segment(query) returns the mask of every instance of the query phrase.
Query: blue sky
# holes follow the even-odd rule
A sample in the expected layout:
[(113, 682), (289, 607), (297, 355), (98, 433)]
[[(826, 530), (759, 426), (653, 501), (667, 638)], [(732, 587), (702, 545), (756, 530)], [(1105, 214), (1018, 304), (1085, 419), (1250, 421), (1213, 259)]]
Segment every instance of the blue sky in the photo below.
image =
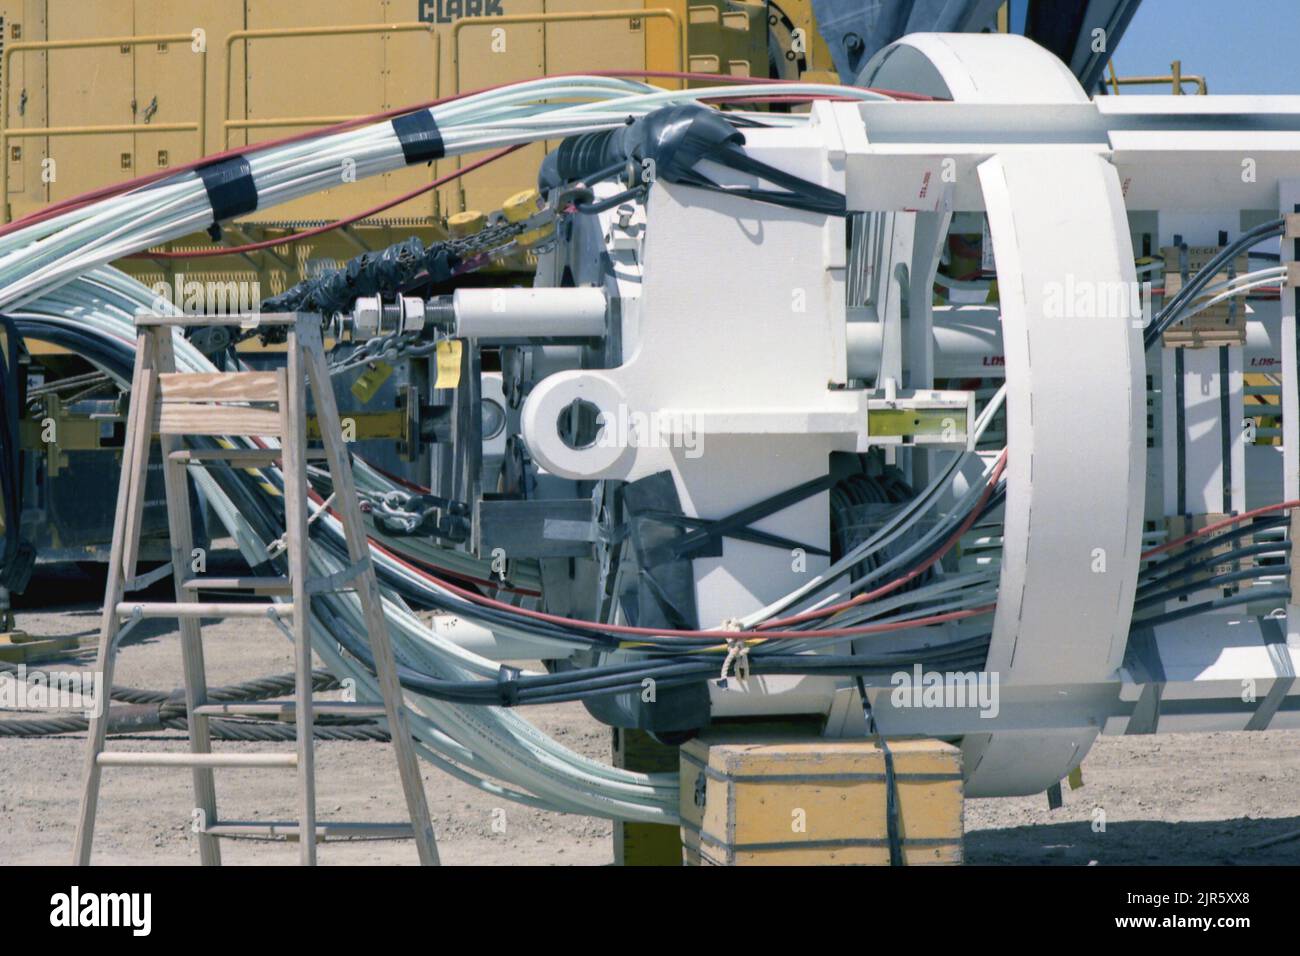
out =
[(1144, 0), (1113, 56), (1119, 74), (1168, 74), (1171, 60), (1181, 58), (1183, 72), (1206, 76), (1210, 93), (1300, 93), (1300, 0)]
[[(1183, 72), (1205, 76), (1210, 93), (1279, 93), (1300, 94), (1300, 0), (1144, 0), (1114, 54), (1114, 62), (1120, 75), (1169, 74), (1171, 60), (1181, 59)], [(1013, 0), (1013, 17), (1023, 23), (1023, 0)], [(1133, 92), (1159, 92), (1156, 88), (1131, 88)]]

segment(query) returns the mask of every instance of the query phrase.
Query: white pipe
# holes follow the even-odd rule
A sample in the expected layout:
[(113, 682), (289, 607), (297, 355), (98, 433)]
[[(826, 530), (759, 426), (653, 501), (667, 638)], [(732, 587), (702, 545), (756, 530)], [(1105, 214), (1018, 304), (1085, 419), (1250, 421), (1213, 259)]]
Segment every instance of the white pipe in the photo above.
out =
[(604, 291), (599, 288), (540, 287), (539, 288), (468, 288), (456, 290), (452, 298), (455, 315), (457, 337), (477, 339), (483, 342), (540, 337), (559, 338), (578, 338), (601, 337), (605, 335), (607, 303)]
[[(933, 313), (934, 373), (937, 378), (1001, 378), (1004, 374), (1000, 313), (997, 305), (961, 305), (957, 306), (936, 306)], [(882, 344), (881, 324), (873, 321), (848, 321), (846, 328), (848, 377), (874, 382), (878, 374)], [(1281, 366), (1279, 323), (1277, 318), (1248, 318), (1244, 360), (1249, 371), (1279, 370)]]

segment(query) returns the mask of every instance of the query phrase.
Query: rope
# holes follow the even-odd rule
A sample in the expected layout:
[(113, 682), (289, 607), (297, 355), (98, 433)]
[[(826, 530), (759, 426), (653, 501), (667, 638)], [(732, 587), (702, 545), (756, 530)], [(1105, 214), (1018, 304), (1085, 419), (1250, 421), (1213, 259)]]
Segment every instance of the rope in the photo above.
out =
[[(291, 673), (261, 677), (240, 683), (209, 688), (207, 692), (208, 701), (215, 702), (265, 700), (293, 693), (295, 689), (295, 676)], [(23, 673), (29, 678), (39, 676), (52, 691), (76, 684), (78, 690), (81, 685), (80, 670), (52, 670), (28, 667), (0, 660), (0, 672)], [(131, 704), (163, 704), (175, 698), (177, 691), (163, 691), (114, 685), (110, 690), (110, 700)], [(334, 675), (324, 670), (315, 670), (312, 675), (314, 693), (340, 689), (342, 685)]]
[[(295, 726), (255, 721), (235, 721), (211, 720), (209, 726), (211, 735), (217, 740), (255, 742), (276, 742), (297, 740)], [(86, 732), (89, 727), (88, 719), (74, 715), (53, 717), (42, 717), (0, 720), (0, 737), (27, 738), (56, 736), (65, 734)], [(377, 726), (342, 726), (318, 725), (313, 728), (315, 740), (361, 742), (389, 742), (388, 732)], [(156, 729), (188, 731), (187, 719), (183, 716), (163, 718)], [(142, 728), (109, 728), (110, 736), (142, 733)]]
[[(750, 647), (744, 637), (726, 638), (727, 653), (722, 666), (719, 679), (720, 683), (725, 687), (732, 664), (735, 664), (737, 678), (742, 681), (747, 680), (750, 672), (748, 652)], [(721, 623), (720, 630), (740, 632), (740, 624), (738, 619), (732, 618)]]
[[(266, 548), (268, 560), (276, 557), (288, 548), (287, 529), (281, 536), (273, 540)], [(322, 514), (326, 513), (335, 498), (335, 493), (331, 493), (317, 509), (308, 516), (307, 523), (308, 530)]]
[[(130, 707), (109, 709), (109, 735), (117, 735), (162, 729), (189, 730), (183, 690), (167, 692), (114, 685), (110, 692), (110, 699), (140, 709), (132, 712)], [(207, 699), (213, 703), (267, 700), (291, 694), (296, 689), (293, 673), (267, 676), (236, 684), (213, 687), (208, 690)], [(0, 719), (0, 737), (39, 737), (85, 732), (89, 726), (88, 718), (73, 714)], [(296, 728), (276, 722), (211, 720), (208, 725), (215, 739), (239, 741), (290, 741), (296, 739)], [(316, 718), (315, 739), (322, 740), (365, 741), (389, 741), (387, 732), (370, 720), (324, 715)], [(79, 672), (29, 668), (22, 672), (28, 677), (41, 676), (50, 690), (59, 690), (76, 678)], [(317, 670), (312, 673), (313, 693), (339, 689), (341, 682), (327, 671)], [(18, 674), (21, 666), (0, 660), (0, 672)], [(120, 722), (114, 725), (115, 714)]]

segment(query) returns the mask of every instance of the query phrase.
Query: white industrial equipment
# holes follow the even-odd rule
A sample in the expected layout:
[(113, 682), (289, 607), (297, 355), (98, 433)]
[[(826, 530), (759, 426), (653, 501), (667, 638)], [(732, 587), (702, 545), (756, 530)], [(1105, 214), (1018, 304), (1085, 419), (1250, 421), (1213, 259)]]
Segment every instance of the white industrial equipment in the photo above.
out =
[[(816, 717), (829, 737), (866, 733), (861, 687), (881, 731), (962, 741), (969, 796), (1037, 793), (1077, 768), (1098, 734), (1297, 727), (1297, 615), (1292, 613), (1290, 509), (1300, 503), (1295, 248), (1300, 226), (1300, 97), (1089, 97), (1054, 56), (1019, 36), (917, 34), (877, 53), (854, 88), (787, 84), (781, 94), (812, 100), (806, 111), (715, 110), (698, 102), (762, 97), (762, 85), (672, 91), (601, 77), (567, 77), (511, 85), (367, 126), (251, 153), (237, 180), (268, 205), (337, 184), (337, 162), (354, 159), (359, 175), (539, 139), (563, 139), (542, 166), (538, 201), (524, 219), (487, 225), (538, 255), (533, 288), (451, 287), (480, 246), (462, 248), (425, 302), (410, 293), (416, 271), (323, 314), (346, 343), (335, 372), (406, 358), (426, 366), (407, 407), (412, 437), (434, 449), (426, 488), (402, 487), (358, 462), (357, 481), (381, 546), (372, 550), (421, 755), (478, 786), (542, 806), (642, 821), (675, 818), (676, 775), (623, 772), (580, 758), (517, 717), (527, 704), (582, 699), (601, 720), (679, 740), (719, 720), (754, 715)], [(37, 328), (93, 334), (104, 367), (142, 291), (103, 263), (223, 217), (204, 179), (188, 174), (0, 232), (0, 304)], [(330, 667), (371, 686), (358, 607), (333, 594), (313, 603), (313, 646)], [(238, 487), (200, 485), (252, 564), (265, 560), (269, 532), (235, 494), (259, 495), (255, 478)], [(313, 525), (313, 558), (323, 575), (339, 571), (337, 526), (325, 516)], [(985, 265), (972, 277), (955, 270), (950, 237), (976, 236)], [(211, 367), (183, 340), (177, 358), (184, 368)], [(547, 670), (527, 672), (504, 663), (541, 659)], [(431, 630), (409, 608), (434, 607)]]
[[(884, 449), (921, 489), (960, 455), (974, 482), (998, 453), (974, 451), (974, 393), (935, 388), (937, 379), (978, 377), (1005, 382), (1006, 496), (999, 545), (985, 565), (996, 579), (996, 611), (988, 616), (886, 635), (892, 640), (930, 643), (990, 632), (986, 672), (997, 677), (999, 707), (893, 707), (890, 680), (875, 679), (874, 712), (884, 733), (964, 737), (972, 796), (1042, 791), (1080, 763), (1098, 733), (1286, 727), (1295, 724), (1293, 627), (1287, 624), (1289, 546), (1278, 531), (1273, 572), (1261, 565), (1243, 586), (1243, 601), (1147, 628), (1152, 606), (1134, 614), (1135, 593), (1156, 567), (1142, 557), (1175, 515), (1228, 515), (1297, 497), (1297, 441), (1250, 445), (1243, 423), (1243, 369), (1281, 371), (1279, 417), (1289, 437), (1296, 423), (1294, 296), (1251, 304), (1241, 345), (1143, 349), (1151, 302), (1133, 265), (1143, 246), (1210, 245), (1294, 210), (1300, 197), (1300, 99), (1259, 97), (1087, 97), (1057, 59), (1016, 36), (914, 35), (880, 53), (863, 74), (865, 85), (930, 94), (936, 102), (816, 102), (806, 127), (745, 129), (745, 154), (843, 195), (864, 227), (846, 238), (846, 220), (677, 183), (655, 182), (648, 194), (572, 220), (571, 229), (540, 258), (538, 285), (577, 282), (559, 298), (506, 306), (514, 336), (570, 335), (603, 289), (618, 342), (607, 367), (593, 367), (580, 348), (527, 384), (518, 431), (541, 474), (574, 482), (623, 482), (667, 472), (686, 518), (718, 519), (828, 473), (832, 454)], [(720, 553), (691, 562), (700, 628), (740, 624), (826, 570), (827, 559), (751, 541), (724, 539)], [(852, 678), (756, 676), (709, 683), (711, 716), (825, 713), (831, 735), (863, 732)], [(997, 278), (997, 304), (934, 306), (932, 290), (953, 219), (986, 214)], [(822, 548), (829, 547), (829, 492), (821, 491), (754, 522), (754, 529)], [(872, 410), (939, 408), (955, 423), (948, 434), (874, 435)], [(576, 407), (598, 417), (605, 430), (575, 448), (566, 416)], [(716, 183), (760, 187), (762, 180), (704, 160), (698, 170)], [(461, 328), (484, 321), (457, 298)], [(1156, 444), (1148, 451), (1148, 398), (1154, 402)], [(1182, 594), (1157, 606), (1170, 613), (1189, 606)], [(1190, 596), (1197, 604), (1223, 592), (1205, 588)], [(622, 189), (607, 183), (595, 191), (603, 199)]]

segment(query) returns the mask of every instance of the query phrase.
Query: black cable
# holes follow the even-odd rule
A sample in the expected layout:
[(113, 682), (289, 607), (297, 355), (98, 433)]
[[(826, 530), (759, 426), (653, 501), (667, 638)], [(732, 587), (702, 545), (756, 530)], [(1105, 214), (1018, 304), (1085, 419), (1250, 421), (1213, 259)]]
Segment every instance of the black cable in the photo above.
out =
[[(1150, 579), (1138, 586), (1137, 595), (1142, 596), (1158, 586), (1205, 571), (1220, 565), (1226, 565), (1244, 558), (1270, 554), (1287, 555), (1289, 546), (1287, 542), (1264, 542), (1257, 544), (1243, 547), (1219, 554), (1213, 554), (1203, 560), (1174, 569), (1169, 573), (1160, 577)], [(1259, 565), (1261, 569), (1268, 570), (1282, 565)]]
[(1252, 588), (1237, 593), (1151, 617), (1133, 620), (1131, 630), (1145, 629), (1179, 620), (1202, 613), (1251, 602), (1278, 599), (1289, 600), (1291, 593), (1289, 588)]
[(1167, 553), (1163, 559), (1150, 564), (1145, 573), (1152, 575), (1188, 562), (1192, 557), (1217, 548), (1229, 542), (1258, 532), (1288, 525), (1289, 521), (1286, 517), (1272, 517), (1260, 516), (1204, 538), (1194, 545), (1184, 547), (1172, 553)]
[(1161, 310), (1144, 336), (1144, 350), (1148, 350), (1158, 341), (1165, 330), (1180, 318), (1185, 306), (1192, 301), (1219, 271), (1221, 267), (1243, 250), (1256, 243), (1281, 234), (1284, 228), (1284, 219), (1278, 218), (1262, 224), (1244, 233), (1214, 256)]
[(625, 202), (641, 200), (645, 197), (647, 190), (646, 186), (636, 186), (602, 200), (589, 203), (576, 204), (575, 208), (577, 212), (588, 215), (600, 213), (616, 207)]
[(1134, 607), (1135, 611), (1149, 606), (1184, 597), (1199, 591), (1213, 589), (1237, 582), (1257, 579), (1268, 576), (1289, 574), (1290, 564), (1286, 564), (1263, 566), (1224, 573), (1145, 596), (1135, 602)]

